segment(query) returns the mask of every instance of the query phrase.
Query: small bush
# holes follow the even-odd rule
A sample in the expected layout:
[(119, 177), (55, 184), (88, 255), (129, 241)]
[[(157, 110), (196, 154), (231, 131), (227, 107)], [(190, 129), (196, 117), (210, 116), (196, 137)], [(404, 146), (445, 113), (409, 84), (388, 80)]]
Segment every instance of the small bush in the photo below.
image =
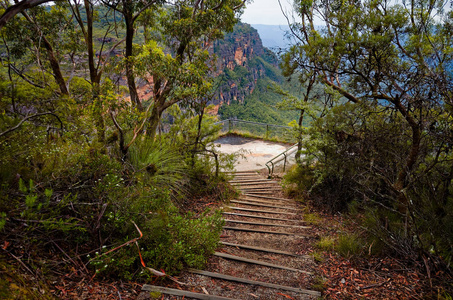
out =
[(290, 168), (283, 178), (282, 182), (283, 188), (286, 194), (293, 197), (306, 198), (308, 194), (308, 191), (314, 183), (314, 167), (311, 166), (295, 165)]
[(316, 248), (317, 248), (324, 251), (329, 251), (334, 249), (335, 241), (335, 239), (331, 237), (327, 236), (328, 237), (324, 236), (319, 239), (321, 240), (316, 243)]
[(335, 250), (341, 255), (344, 257), (348, 258), (359, 255), (363, 253), (364, 246), (364, 242), (361, 238), (354, 234), (347, 234), (339, 236), (338, 240), (335, 246)]

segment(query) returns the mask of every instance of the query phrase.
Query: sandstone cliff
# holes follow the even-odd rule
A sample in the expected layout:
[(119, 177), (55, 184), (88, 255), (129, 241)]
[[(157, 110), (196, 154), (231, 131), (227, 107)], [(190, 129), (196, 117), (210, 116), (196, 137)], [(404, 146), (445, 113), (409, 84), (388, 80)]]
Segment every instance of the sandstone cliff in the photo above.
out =
[(258, 79), (269, 76), (268, 65), (277, 66), (277, 59), (274, 53), (264, 47), (257, 31), (248, 24), (240, 23), (235, 26), (234, 31), (226, 35), (224, 39), (214, 43), (211, 51), (218, 57), (216, 62), (217, 68), (215, 75), (217, 79), (217, 89), (212, 103), (216, 105), (229, 104), (233, 101), (243, 102), (246, 96), (250, 95), (254, 91)]

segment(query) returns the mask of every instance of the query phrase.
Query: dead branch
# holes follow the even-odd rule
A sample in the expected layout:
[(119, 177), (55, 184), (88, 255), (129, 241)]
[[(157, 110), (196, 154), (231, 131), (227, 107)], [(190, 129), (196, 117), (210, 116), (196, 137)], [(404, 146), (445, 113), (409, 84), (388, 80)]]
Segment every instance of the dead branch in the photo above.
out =
[(61, 128), (62, 130), (63, 128), (63, 124), (61, 120), (55, 113), (51, 112), (45, 112), (43, 113), (39, 113), (27, 116), (20, 121), (17, 125), (5, 131), (0, 133), (0, 137), (9, 133), (19, 128), (23, 123), (29, 119), (45, 115), (51, 115), (55, 117), (60, 122)]

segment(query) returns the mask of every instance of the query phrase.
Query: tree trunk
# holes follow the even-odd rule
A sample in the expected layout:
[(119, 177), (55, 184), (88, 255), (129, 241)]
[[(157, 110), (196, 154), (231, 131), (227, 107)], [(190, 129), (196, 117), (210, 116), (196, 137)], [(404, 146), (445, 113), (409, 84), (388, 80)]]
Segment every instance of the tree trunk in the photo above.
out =
[(152, 110), (151, 115), (149, 119), (149, 126), (147, 130), (148, 135), (152, 141), (155, 139), (157, 130), (161, 117), (163, 111), (160, 106), (158, 102), (159, 101), (155, 101), (154, 106)]
[(61, 93), (65, 95), (69, 95), (69, 92), (67, 88), (65, 80), (61, 72), (60, 66), (54, 54), (54, 53), (53, 49), (51, 45), (45, 37), (43, 37), (43, 39), (44, 45), (47, 51), (49, 61), (53, 72), (53, 76), (55, 79), (60, 89)]
[(192, 162), (191, 160), (192, 168), (195, 164), (195, 158), (196, 154), (198, 151), (198, 145), (200, 141), (201, 135), (202, 120), (204, 115), (204, 107), (203, 107), (198, 117), (199, 117), (197, 127), (197, 135), (196, 135), (194, 147), (192, 151)]
[(298, 143), (297, 149), (298, 147), (298, 149), (295, 155), (295, 159), (298, 164), (302, 163), (301, 162), (301, 158), (300, 160), (302, 148), (302, 132), (301, 127), (302, 127), (305, 110), (303, 108), (300, 113), (299, 119), (298, 122), (299, 130), (297, 139)]
[[(97, 131), (98, 141), (102, 143), (105, 141), (105, 124), (104, 119), (102, 113), (102, 103), (99, 103), (99, 92), (101, 75), (95, 65), (95, 54), (93, 40), (93, 8), (88, 0), (84, 0), (86, 15), (87, 31), (86, 29), (85, 39), (87, 48), (88, 56), (88, 63), (89, 67), (90, 79), (92, 87), (92, 99), (95, 106), (95, 123)], [(83, 27), (83, 21), (81, 24)]]
[(398, 208), (401, 213), (405, 213), (408, 207), (409, 203), (404, 190), (407, 186), (407, 178), (408, 174), (412, 171), (418, 158), (420, 149), (421, 137), (421, 130), (420, 126), (409, 112), (408, 112), (399, 99), (395, 99), (393, 102), (398, 110), (403, 116), (410, 126), (412, 133), (411, 149), (406, 159), (405, 165), (401, 169), (398, 174), (397, 178), (394, 184), (393, 183), (393, 188), (397, 191), (398, 195)]
[(133, 55), (133, 41), (134, 35), (133, 18), (132, 13), (129, 9), (125, 7), (124, 15), (125, 19), (126, 29), (125, 54), (126, 64), (126, 75), (127, 81), (131, 102), (134, 105), (141, 111), (143, 110), (138, 94), (135, 82), (135, 79), (133, 71), (133, 63), (131, 59)]

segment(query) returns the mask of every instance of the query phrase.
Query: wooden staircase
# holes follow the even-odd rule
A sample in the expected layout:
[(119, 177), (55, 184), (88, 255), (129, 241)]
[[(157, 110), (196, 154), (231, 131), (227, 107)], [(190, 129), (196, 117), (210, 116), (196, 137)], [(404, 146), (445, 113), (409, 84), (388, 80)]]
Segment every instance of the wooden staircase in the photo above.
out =
[(204, 293), (147, 285), (143, 285), (143, 291), (154, 292), (159, 292), (166, 295), (164, 299), (247, 299), (318, 299), (322, 293), (307, 288), (313, 280), (316, 267), (311, 257), (299, 254), (299, 250), (310, 234), (310, 227), (305, 224), (301, 217), (301, 211), (296, 201), (282, 197), (281, 187), (277, 181), (264, 178), (254, 171), (232, 172), (233, 178), (229, 183), (238, 188), (241, 193), (237, 199), (231, 200), (228, 206), (224, 208), (225, 225), (221, 240), (222, 248), (214, 254), (206, 270), (188, 269), (190, 274), (183, 276), (182, 281), (201, 288)]

